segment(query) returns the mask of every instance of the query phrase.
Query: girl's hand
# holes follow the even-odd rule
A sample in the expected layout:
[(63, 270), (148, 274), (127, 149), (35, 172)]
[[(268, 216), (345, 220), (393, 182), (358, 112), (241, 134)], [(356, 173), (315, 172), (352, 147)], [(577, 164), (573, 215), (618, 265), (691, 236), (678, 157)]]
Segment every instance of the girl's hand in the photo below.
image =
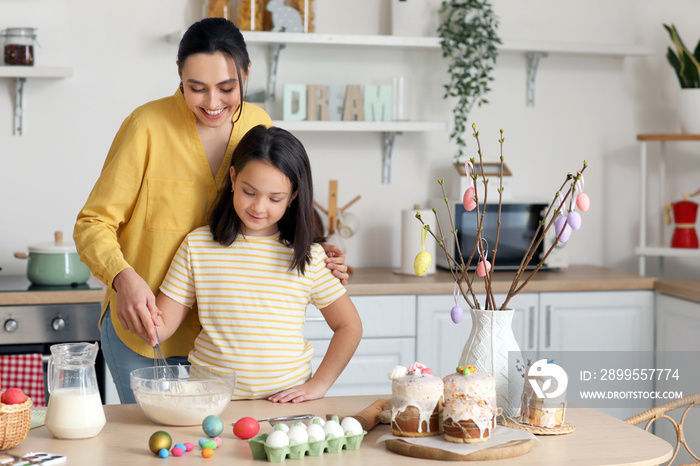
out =
[(268, 401), (275, 403), (284, 403), (289, 402), (296, 403), (318, 399), (320, 399), (324, 397), (329, 387), (322, 387), (320, 383), (316, 382), (313, 379), (305, 383), (279, 392), (269, 397), (268, 396)]
[(345, 258), (344, 254), (337, 246), (324, 243), (322, 245), (328, 257), (326, 264), (327, 268), (331, 270), (334, 276), (340, 279), (340, 280), (343, 285), (347, 285), (349, 277), (348, 271), (348, 267), (345, 263)]
[(132, 269), (128, 268), (120, 272), (113, 281), (114, 288), (117, 292), (117, 304), (115, 312), (123, 328), (137, 334), (153, 346), (156, 344), (155, 327), (156, 323), (155, 316), (160, 314), (155, 301), (155, 297), (147, 283)]

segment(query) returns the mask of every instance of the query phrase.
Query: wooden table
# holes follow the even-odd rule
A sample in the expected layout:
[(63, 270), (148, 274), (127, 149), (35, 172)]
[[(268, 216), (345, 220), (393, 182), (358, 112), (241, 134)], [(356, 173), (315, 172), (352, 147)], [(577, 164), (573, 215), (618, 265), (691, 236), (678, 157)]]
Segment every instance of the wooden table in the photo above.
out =
[[(148, 420), (136, 405), (105, 405), (107, 423), (98, 437), (82, 440), (57, 440), (43, 427), (33, 429), (23, 443), (10, 451), (15, 454), (40, 451), (65, 454), (69, 465), (97, 465), (126, 464), (163, 466), (167, 464), (197, 465), (235, 464), (240, 465), (262, 465), (268, 462), (253, 459), (247, 442), (236, 438), (232, 432), (232, 423), (244, 416), (259, 418), (296, 414), (312, 413), (323, 417), (327, 414), (353, 415), (377, 399), (389, 396), (328, 397), (324, 399), (297, 404), (273, 404), (263, 400), (231, 402), (222, 415), (226, 427), (222, 435), (223, 443), (212, 458), (201, 458), (198, 447), (184, 457), (164, 460), (152, 454), (147, 445), (150, 435), (157, 430), (165, 430), (170, 433), (175, 443), (191, 442), (196, 444), (203, 435), (201, 427), (168, 427), (157, 425)], [(588, 408), (570, 408), (567, 412), (567, 421), (577, 426), (575, 433), (559, 436), (540, 436), (541, 445), (537, 445), (527, 454), (516, 458), (466, 464), (555, 466), (628, 465), (656, 465), (671, 458), (672, 449), (669, 443), (627, 423)], [(329, 464), (338, 465), (386, 466), (424, 463), (428, 460), (405, 457), (388, 451), (383, 444), (376, 444), (376, 438), (391, 431), (389, 426), (380, 424), (366, 435), (359, 450), (336, 453), (325, 453), (319, 457), (306, 457), (300, 460), (286, 459), (288, 466)], [(264, 433), (270, 429), (269, 425), (263, 424)]]

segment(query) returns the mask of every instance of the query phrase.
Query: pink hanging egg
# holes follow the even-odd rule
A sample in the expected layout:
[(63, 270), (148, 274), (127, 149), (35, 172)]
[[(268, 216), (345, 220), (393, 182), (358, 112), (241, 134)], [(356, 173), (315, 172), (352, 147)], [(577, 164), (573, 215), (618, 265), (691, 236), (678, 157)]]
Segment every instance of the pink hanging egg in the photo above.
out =
[(485, 260), (480, 261), (477, 267), (476, 272), (479, 277), (483, 277), (485, 276), (487, 272), (491, 270), (491, 265), (489, 261), (487, 260)]
[(590, 200), (587, 194), (583, 193), (579, 193), (577, 196), (576, 203), (577, 207), (583, 212), (589, 211), (588, 210), (590, 206)]
[(455, 323), (459, 323), (462, 319), (463, 316), (463, 312), (462, 308), (458, 306), (455, 306), (451, 309), (451, 313), (450, 313), (452, 321)]
[(466, 211), (473, 211), (476, 207), (476, 202), (474, 201), (475, 191), (473, 187), (469, 187), (464, 194), (463, 201), (463, 205)]
[(568, 214), (567, 219), (568, 217), (568, 225), (574, 230), (579, 230), (581, 226), (582, 220), (580, 214), (577, 212), (573, 211)]
[(568, 240), (570, 236), (572, 231), (571, 227), (567, 223), (564, 227), (567, 217), (561, 216), (555, 221), (555, 232), (559, 239), (559, 243), (564, 243)]

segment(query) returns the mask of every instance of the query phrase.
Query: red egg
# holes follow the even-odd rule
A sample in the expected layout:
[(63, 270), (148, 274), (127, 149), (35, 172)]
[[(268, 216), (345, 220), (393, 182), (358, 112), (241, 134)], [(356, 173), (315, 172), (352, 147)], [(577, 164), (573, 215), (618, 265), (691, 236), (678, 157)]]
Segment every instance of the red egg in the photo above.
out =
[(10, 405), (15, 404), (19, 404), (24, 403), (27, 399), (27, 397), (23, 391), (19, 388), (9, 388), (3, 393), (0, 400), (2, 403)]
[(260, 430), (260, 426), (257, 420), (251, 417), (243, 417), (236, 422), (233, 427), (233, 433), (238, 437), (242, 439), (249, 439), (255, 436)]

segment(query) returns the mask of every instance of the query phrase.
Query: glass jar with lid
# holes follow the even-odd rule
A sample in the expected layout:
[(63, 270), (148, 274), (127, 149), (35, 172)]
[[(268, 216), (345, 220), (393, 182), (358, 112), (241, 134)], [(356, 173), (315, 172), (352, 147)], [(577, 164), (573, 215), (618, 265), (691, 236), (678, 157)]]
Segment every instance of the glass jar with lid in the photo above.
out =
[(4, 40), (4, 63), (7, 65), (19, 65), (30, 66), (34, 65), (34, 46), (36, 42), (36, 28), (23, 27), (17, 28), (8, 28), (1, 31), (0, 35)]

